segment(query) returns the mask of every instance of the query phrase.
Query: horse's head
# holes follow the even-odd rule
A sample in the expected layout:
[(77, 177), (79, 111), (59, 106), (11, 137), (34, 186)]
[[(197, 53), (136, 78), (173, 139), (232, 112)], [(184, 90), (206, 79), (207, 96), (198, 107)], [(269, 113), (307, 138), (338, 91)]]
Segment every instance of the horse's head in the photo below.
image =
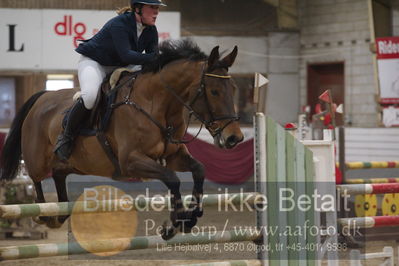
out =
[(207, 62), (204, 66), (201, 80), (199, 88), (192, 93), (192, 107), (198, 114), (207, 129), (213, 137), (215, 145), (220, 147), (229, 149), (234, 147), (244, 139), (238, 123), (239, 118), (235, 112), (233, 96), (236, 87), (228, 73), (228, 68), (232, 66), (237, 55), (237, 45), (230, 54), (220, 60), (218, 46), (212, 50)]

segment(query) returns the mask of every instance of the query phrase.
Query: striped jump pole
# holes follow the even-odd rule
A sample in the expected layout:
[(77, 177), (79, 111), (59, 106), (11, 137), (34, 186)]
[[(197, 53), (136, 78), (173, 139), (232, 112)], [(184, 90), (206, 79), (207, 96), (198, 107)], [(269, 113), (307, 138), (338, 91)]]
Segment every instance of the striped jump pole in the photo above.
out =
[[(4, 247), (0, 247), (0, 260), (7, 260), (24, 259), (42, 257), (46, 257), (72, 255), (120, 251), (129, 250), (149, 249), (164, 245), (177, 245), (184, 244), (191, 245), (202, 244), (253, 241), (258, 240), (261, 235), (258, 233), (227, 231), (219, 231), (221, 232), (207, 233), (196, 235), (191, 233), (178, 235), (168, 241), (164, 241), (160, 236), (155, 236), (127, 238), (106, 240), (98, 240), (82, 243), (75, 242), (42, 244)], [(89, 247), (90, 252), (81, 247)]]
[(399, 161), (372, 161), (368, 162), (348, 162), (346, 163), (346, 167), (348, 170), (353, 169), (363, 169), (382, 168), (399, 168)]
[(362, 265), (360, 261), (365, 261), (373, 259), (383, 259), (384, 263), (378, 265), (388, 265), (393, 266), (394, 264), (394, 254), (393, 247), (389, 246), (385, 246), (387, 247), (384, 247), (382, 252), (370, 253), (361, 254), (359, 250), (351, 250), (350, 253), (351, 265)]
[(394, 226), (398, 226), (399, 224), (399, 216), (372, 216), (370, 217), (366, 217), (346, 218), (342, 218), (338, 219), (338, 221), (341, 226), (345, 226), (351, 228), (368, 228), (379, 227)]
[(346, 180), (346, 184), (372, 184), (389, 183), (399, 183), (399, 178), (377, 178), (363, 179), (360, 178), (356, 179), (348, 179)]
[(382, 184), (353, 184), (341, 185), (337, 185), (337, 191), (342, 194), (343, 193), (350, 194), (348, 195), (371, 194), (380, 194), (395, 193), (399, 193), (399, 183), (386, 183)]
[[(166, 208), (169, 206), (169, 197), (155, 197), (151, 198), (145, 197), (139, 197), (135, 199), (131, 198), (127, 200), (84, 201), (70, 202), (48, 203), (19, 204), (11, 205), (0, 205), (0, 218), (6, 218), (10, 219), (26, 217), (45, 216), (52, 216), (67, 215), (79, 213), (95, 213), (102, 212), (125, 211), (133, 210), (140, 211), (146, 211), (151, 210), (155, 205), (159, 210), (162, 206)], [(258, 193), (227, 193), (223, 194), (207, 194), (203, 195), (203, 207), (216, 206), (225, 206), (225, 204), (230, 204), (237, 205), (242, 203), (253, 206), (255, 202), (262, 203), (262, 198), (258, 197)], [(187, 207), (191, 201), (191, 195), (187, 195), (183, 197), (183, 202), (187, 203)]]

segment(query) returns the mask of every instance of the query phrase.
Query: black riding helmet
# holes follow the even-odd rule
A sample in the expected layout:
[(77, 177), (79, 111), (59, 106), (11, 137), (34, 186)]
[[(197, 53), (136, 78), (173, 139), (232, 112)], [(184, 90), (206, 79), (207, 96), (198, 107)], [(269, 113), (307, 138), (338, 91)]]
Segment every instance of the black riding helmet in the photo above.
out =
[(162, 0), (131, 0), (131, 2), (130, 3), (132, 8), (138, 8), (139, 10), (138, 14), (141, 15), (141, 9), (143, 5), (153, 5), (162, 6), (166, 6), (166, 4), (162, 3)]
[(162, 3), (162, 0), (131, 0), (131, 5), (133, 6), (135, 4), (140, 4), (153, 5), (166, 6), (166, 4)]

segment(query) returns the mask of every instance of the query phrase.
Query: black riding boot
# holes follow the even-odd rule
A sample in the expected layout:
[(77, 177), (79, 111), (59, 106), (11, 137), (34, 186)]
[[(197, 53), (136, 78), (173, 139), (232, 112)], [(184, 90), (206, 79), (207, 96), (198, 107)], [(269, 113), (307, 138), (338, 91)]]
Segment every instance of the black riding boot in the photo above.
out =
[(83, 101), (80, 97), (75, 103), (68, 114), (66, 125), (64, 130), (58, 137), (56, 145), (54, 151), (59, 159), (66, 161), (70, 156), (72, 152), (73, 148), (73, 142), (78, 133), (78, 131), (81, 127), (81, 124), (84, 120), (89, 114), (91, 110), (86, 109), (84, 105)]

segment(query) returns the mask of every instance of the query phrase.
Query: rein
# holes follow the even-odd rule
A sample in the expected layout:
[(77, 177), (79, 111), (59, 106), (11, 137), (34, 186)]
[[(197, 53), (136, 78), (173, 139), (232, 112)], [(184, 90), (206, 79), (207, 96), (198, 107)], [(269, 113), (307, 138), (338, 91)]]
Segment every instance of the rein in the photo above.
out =
[[(172, 137), (177, 130), (171, 126), (166, 127), (153, 118), (149, 113), (136, 103), (130, 99), (130, 97), (133, 87), (129, 89), (129, 94), (124, 97), (124, 101), (117, 103), (111, 104), (111, 108), (115, 109), (120, 106), (125, 105), (130, 105), (143, 114), (160, 129), (164, 136), (167, 141), (174, 144), (185, 144), (190, 142), (197, 138), (202, 129), (203, 124), (207, 128), (212, 136), (213, 137), (220, 134), (229, 124), (240, 119), (238, 116), (229, 116), (215, 117), (211, 110), (207, 95), (206, 93), (205, 76), (214, 78), (229, 79), (231, 78), (231, 76), (219, 75), (214, 74), (205, 72), (205, 64), (204, 64), (201, 77), (201, 81), (196, 94), (192, 101), (188, 104), (176, 93), (174, 89), (167, 84), (164, 80), (161, 74), (163, 72), (159, 72), (161, 81), (163, 86), (189, 111), (189, 118), (185, 132), (186, 134), (188, 129), (192, 116), (194, 116), (201, 122), (201, 126), (198, 132), (192, 139), (188, 140), (177, 140)], [(204, 96), (208, 111), (210, 115), (211, 119), (207, 121), (200, 116), (192, 107), (192, 106), (202, 94)], [(224, 120), (231, 119), (221, 127), (213, 128), (214, 125), (216, 125), (216, 121)]]

